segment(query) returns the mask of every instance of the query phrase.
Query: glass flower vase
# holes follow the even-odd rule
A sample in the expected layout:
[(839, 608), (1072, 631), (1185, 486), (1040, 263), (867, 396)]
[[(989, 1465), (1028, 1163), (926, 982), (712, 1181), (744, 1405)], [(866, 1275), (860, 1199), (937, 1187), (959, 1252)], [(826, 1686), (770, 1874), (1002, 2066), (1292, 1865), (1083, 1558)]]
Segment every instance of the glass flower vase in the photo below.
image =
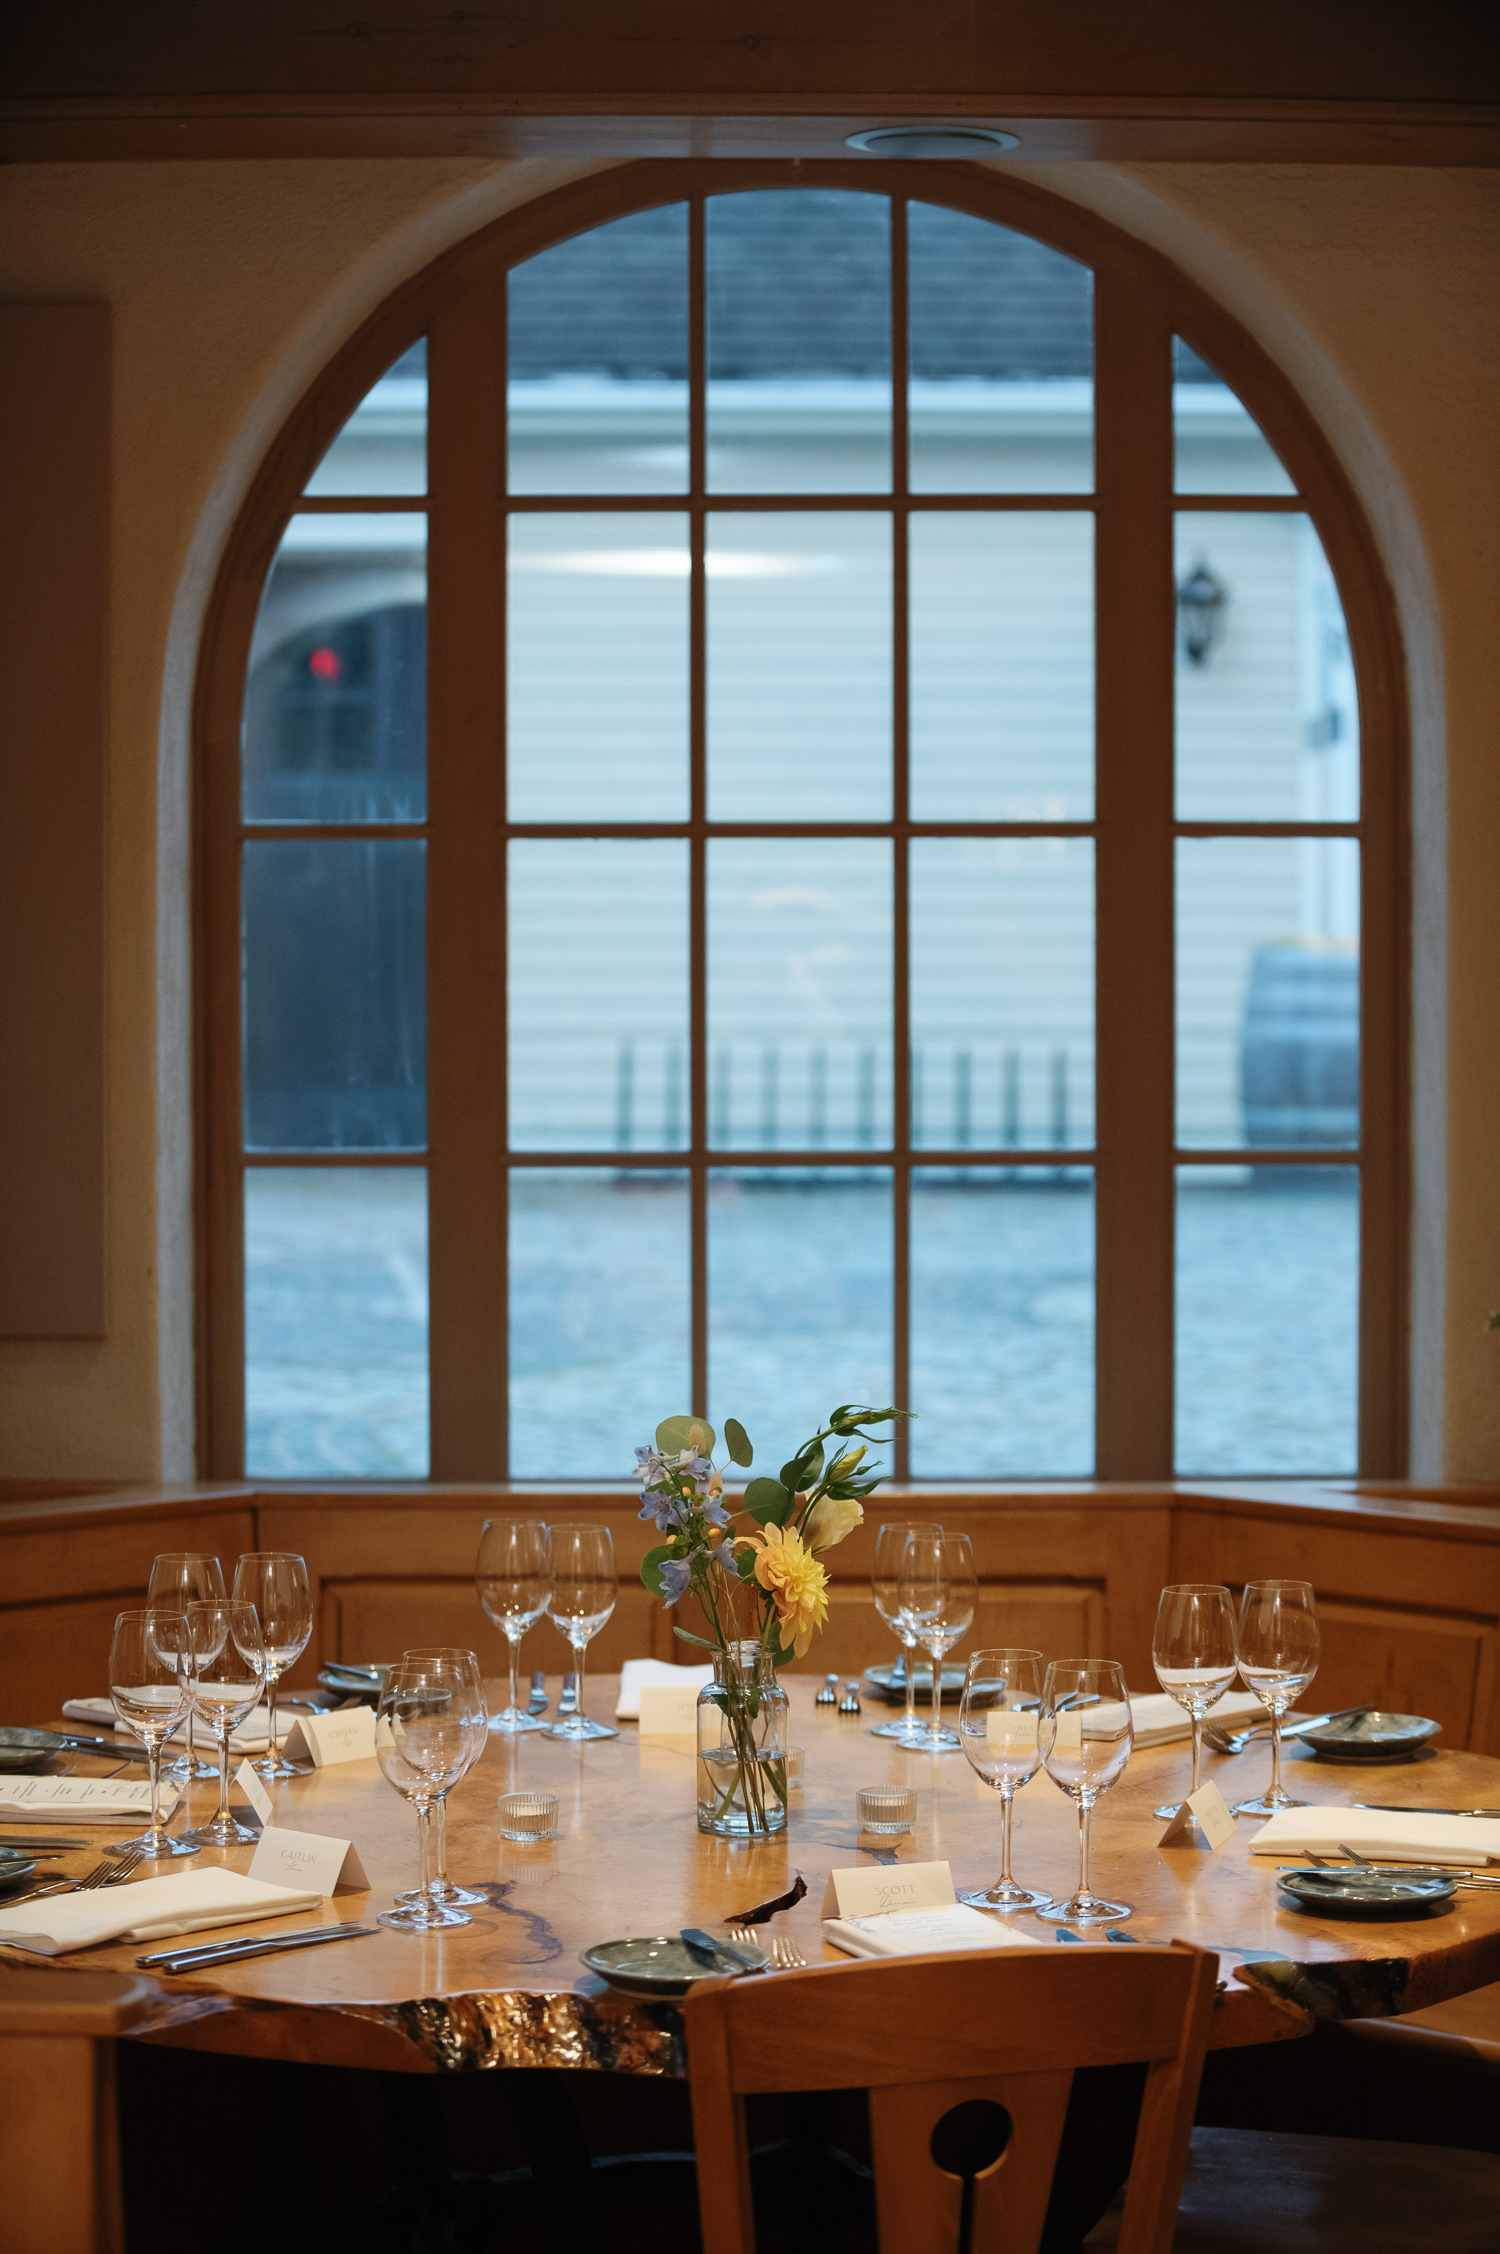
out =
[(701, 1832), (728, 1839), (757, 1840), (783, 1833), (787, 1822), (788, 1698), (778, 1680), (771, 1654), (756, 1641), (738, 1641), (713, 1654), (714, 1679), (701, 1690), (697, 1704), (698, 1778), (698, 1827)]

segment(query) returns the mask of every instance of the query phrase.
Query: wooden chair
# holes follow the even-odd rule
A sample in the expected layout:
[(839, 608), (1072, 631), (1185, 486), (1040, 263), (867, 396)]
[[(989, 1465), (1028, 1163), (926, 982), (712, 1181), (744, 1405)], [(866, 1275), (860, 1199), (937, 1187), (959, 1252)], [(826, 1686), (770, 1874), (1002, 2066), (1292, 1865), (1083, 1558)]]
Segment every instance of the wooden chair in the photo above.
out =
[(1216, 1957), (1176, 1941), (1167, 1949), (1008, 1949), (934, 1958), (828, 1964), (797, 1974), (697, 1982), (684, 2003), (704, 2254), (756, 2254), (744, 2101), (752, 2093), (868, 2088), (880, 2241), (887, 2254), (1036, 2254), (1075, 2068), (1146, 2062), (1146, 2082), (1118, 2245), (1121, 2254), (1167, 2254), (1185, 2164), (1218, 1967)]
[(117, 2254), (122, 2244), (114, 2070), (115, 2038), (143, 2016), (160, 1991), (150, 1979), (130, 1974), (7, 1965), (0, 1969), (0, 2242), (28, 2254)]

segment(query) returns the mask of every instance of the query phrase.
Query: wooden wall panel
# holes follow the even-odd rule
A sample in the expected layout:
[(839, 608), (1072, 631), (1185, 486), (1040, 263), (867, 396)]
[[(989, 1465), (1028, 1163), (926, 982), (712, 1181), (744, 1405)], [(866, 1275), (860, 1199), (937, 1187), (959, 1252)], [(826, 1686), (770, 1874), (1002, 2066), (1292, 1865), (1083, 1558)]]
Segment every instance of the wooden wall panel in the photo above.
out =
[(0, 1720), (25, 1726), (44, 1726), (57, 1716), (65, 1698), (108, 1695), (108, 1659), (116, 1613), (144, 1599), (144, 1586), (137, 1590), (82, 1598), (74, 1601), (8, 1609), (0, 1618)]
[[(455, 1643), (476, 1650), (485, 1671), (499, 1677), (508, 1667), (506, 1643), (481, 1610), (471, 1582), (420, 1580), (396, 1582), (368, 1581), (325, 1583), (321, 1597), (325, 1656), (353, 1662), (389, 1661), (406, 1649), (428, 1643)], [(626, 1658), (650, 1655), (661, 1610), (638, 1581), (620, 1586), (615, 1612), (587, 1647), (590, 1670), (617, 1671)], [(539, 1667), (554, 1676), (574, 1667), (571, 1649), (555, 1626), (544, 1620), (522, 1641), (521, 1664), (526, 1676)]]
[(1320, 1710), (1367, 1702), (1395, 1712), (1423, 1714), (1442, 1723), (1447, 1744), (1457, 1747), (1470, 1745), (1484, 1681), (1493, 1664), (1496, 1623), (1430, 1613), (1419, 1608), (1366, 1606), (1325, 1600), (1319, 1603), (1323, 1655), (1313, 1696)]

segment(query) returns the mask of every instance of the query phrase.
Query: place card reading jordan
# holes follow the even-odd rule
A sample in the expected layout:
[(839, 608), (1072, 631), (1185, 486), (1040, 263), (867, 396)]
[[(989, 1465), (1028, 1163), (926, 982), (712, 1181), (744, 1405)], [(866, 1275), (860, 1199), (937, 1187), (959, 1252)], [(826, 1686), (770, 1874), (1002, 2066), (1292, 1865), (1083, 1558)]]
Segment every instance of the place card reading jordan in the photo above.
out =
[(881, 1866), (835, 1870), (830, 1873), (822, 1911), (824, 1918), (868, 1917), (892, 1912), (934, 1909), (953, 1905), (956, 1899), (949, 1863), (945, 1860), (901, 1867)]
[(1158, 1841), (1158, 1847), (1196, 1847), (1200, 1831), (1211, 1851), (1216, 1851), (1235, 1835), (1235, 1820), (1216, 1783), (1208, 1782), (1182, 1802)]
[(327, 1713), (303, 1713), (282, 1744), (282, 1756), (294, 1759), (304, 1751), (316, 1768), (376, 1757), (376, 1716), (374, 1708), (364, 1706)]
[(332, 1896), (339, 1887), (367, 1892), (370, 1884), (356, 1849), (350, 1841), (268, 1826), (264, 1827), (249, 1867), (249, 1876), (276, 1884)]

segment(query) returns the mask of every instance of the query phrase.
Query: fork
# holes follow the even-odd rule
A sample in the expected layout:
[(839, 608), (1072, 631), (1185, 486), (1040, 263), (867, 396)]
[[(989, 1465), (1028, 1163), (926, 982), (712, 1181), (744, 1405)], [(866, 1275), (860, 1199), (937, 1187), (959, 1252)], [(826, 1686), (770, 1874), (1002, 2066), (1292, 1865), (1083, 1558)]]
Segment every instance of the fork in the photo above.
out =
[(54, 1879), (13, 1899), (12, 1907), (47, 1894), (72, 1891), (89, 1891), (118, 1882), (129, 1876), (143, 1858), (144, 1850), (141, 1846), (132, 1846), (104, 1859), (76, 1883), (65, 1879)]
[(774, 1936), (771, 1941), (772, 1968), (779, 1970), (805, 1969), (807, 1961), (798, 1944), (787, 1936)]

